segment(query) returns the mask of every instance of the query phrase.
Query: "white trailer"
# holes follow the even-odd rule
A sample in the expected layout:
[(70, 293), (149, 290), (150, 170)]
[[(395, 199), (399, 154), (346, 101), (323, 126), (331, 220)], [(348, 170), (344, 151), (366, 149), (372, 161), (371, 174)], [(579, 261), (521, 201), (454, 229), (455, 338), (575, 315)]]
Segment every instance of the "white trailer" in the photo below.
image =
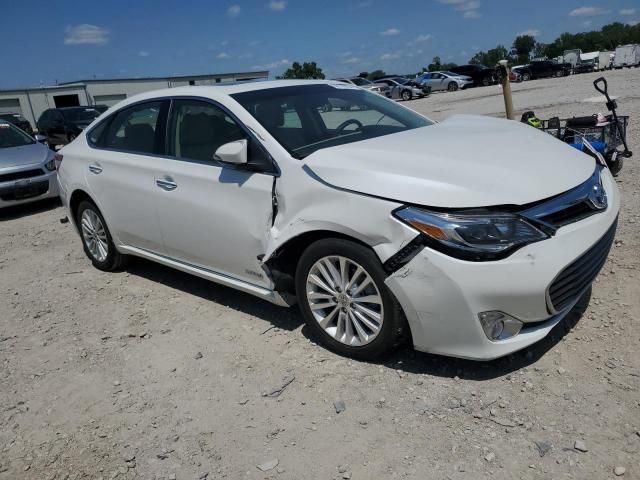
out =
[(614, 68), (620, 69), (619, 68), (636, 66), (640, 66), (640, 45), (636, 44), (631, 44), (629, 45), (618, 46), (615, 51)]
[(614, 52), (612, 51), (600, 51), (598, 59), (598, 70), (607, 70), (612, 68), (613, 64)]
[(583, 52), (579, 49), (572, 50), (565, 50), (563, 54), (563, 63), (569, 63), (574, 69), (580, 62), (580, 56)]

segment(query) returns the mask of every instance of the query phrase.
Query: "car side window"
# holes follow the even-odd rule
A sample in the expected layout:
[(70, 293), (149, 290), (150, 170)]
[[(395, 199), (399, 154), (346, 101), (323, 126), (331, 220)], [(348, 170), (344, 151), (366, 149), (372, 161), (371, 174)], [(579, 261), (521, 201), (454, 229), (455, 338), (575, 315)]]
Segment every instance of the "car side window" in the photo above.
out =
[(126, 108), (115, 114), (109, 125), (104, 141), (104, 147), (146, 154), (161, 153), (159, 145), (162, 134), (160, 124), (162, 101), (153, 101)]
[(196, 100), (175, 100), (173, 104), (170, 123), (170, 154), (180, 158), (218, 164), (214, 159), (214, 154), (219, 147), (227, 143), (247, 138), (244, 131), (224, 110), (210, 103)]

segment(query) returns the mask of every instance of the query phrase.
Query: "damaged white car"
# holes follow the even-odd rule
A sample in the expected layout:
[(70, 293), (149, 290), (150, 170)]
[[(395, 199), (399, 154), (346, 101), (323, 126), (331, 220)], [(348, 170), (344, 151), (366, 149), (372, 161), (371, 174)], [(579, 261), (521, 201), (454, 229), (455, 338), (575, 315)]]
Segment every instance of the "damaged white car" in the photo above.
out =
[[(569, 311), (590, 287), (605, 261), (615, 234), (620, 197), (610, 172), (591, 157), (526, 125), (487, 117), (455, 116), (439, 124), (379, 95), (335, 81), (276, 81), (223, 86), (174, 88), (137, 95), (109, 109), (59, 154), (60, 193), (94, 266), (105, 271), (120, 268), (130, 255), (143, 257), (283, 305), (298, 304), (310, 329), (326, 346), (339, 353), (359, 358), (372, 358), (409, 339), (417, 350), (482, 360), (503, 356), (542, 339)], [(347, 103), (350, 109), (326, 111), (326, 104)]]

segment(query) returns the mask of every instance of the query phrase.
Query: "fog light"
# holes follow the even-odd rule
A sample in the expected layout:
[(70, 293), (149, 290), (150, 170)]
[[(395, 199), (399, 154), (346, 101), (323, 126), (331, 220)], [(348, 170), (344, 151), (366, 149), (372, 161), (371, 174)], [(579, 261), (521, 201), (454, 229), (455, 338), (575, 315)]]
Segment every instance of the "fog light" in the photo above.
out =
[(503, 340), (514, 336), (518, 334), (522, 326), (522, 322), (500, 311), (489, 311), (479, 313), (478, 317), (485, 333), (488, 338), (493, 341), (498, 340)]

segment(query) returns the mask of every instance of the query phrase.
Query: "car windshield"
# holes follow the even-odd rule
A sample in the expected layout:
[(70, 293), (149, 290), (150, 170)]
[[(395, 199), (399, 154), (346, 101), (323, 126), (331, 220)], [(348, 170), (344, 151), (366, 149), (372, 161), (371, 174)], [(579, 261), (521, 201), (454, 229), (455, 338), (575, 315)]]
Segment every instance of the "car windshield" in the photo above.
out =
[(352, 82), (356, 85), (359, 86), (371, 85), (373, 83), (372, 82), (366, 79), (362, 78), (352, 78), (351, 81)]
[(35, 140), (28, 135), (9, 123), (0, 123), (0, 148), (7, 148), (18, 147), (28, 145), (35, 143)]
[(93, 108), (72, 108), (74, 109), (63, 110), (63, 113), (66, 119), (71, 122), (91, 122), (100, 115), (99, 111)]
[(346, 144), (431, 125), (431, 121), (381, 96), (356, 87), (340, 84), (312, 84), (251, 91), (230, 95), (237, 101), (295, 158), (303, 158), (320, 149)]
[(454, 73), (449, 71), (445, 71), (443, 72), (439, 72), (441, 73), (448, 76), (460, 76), (462, 75), (458, 73)]

